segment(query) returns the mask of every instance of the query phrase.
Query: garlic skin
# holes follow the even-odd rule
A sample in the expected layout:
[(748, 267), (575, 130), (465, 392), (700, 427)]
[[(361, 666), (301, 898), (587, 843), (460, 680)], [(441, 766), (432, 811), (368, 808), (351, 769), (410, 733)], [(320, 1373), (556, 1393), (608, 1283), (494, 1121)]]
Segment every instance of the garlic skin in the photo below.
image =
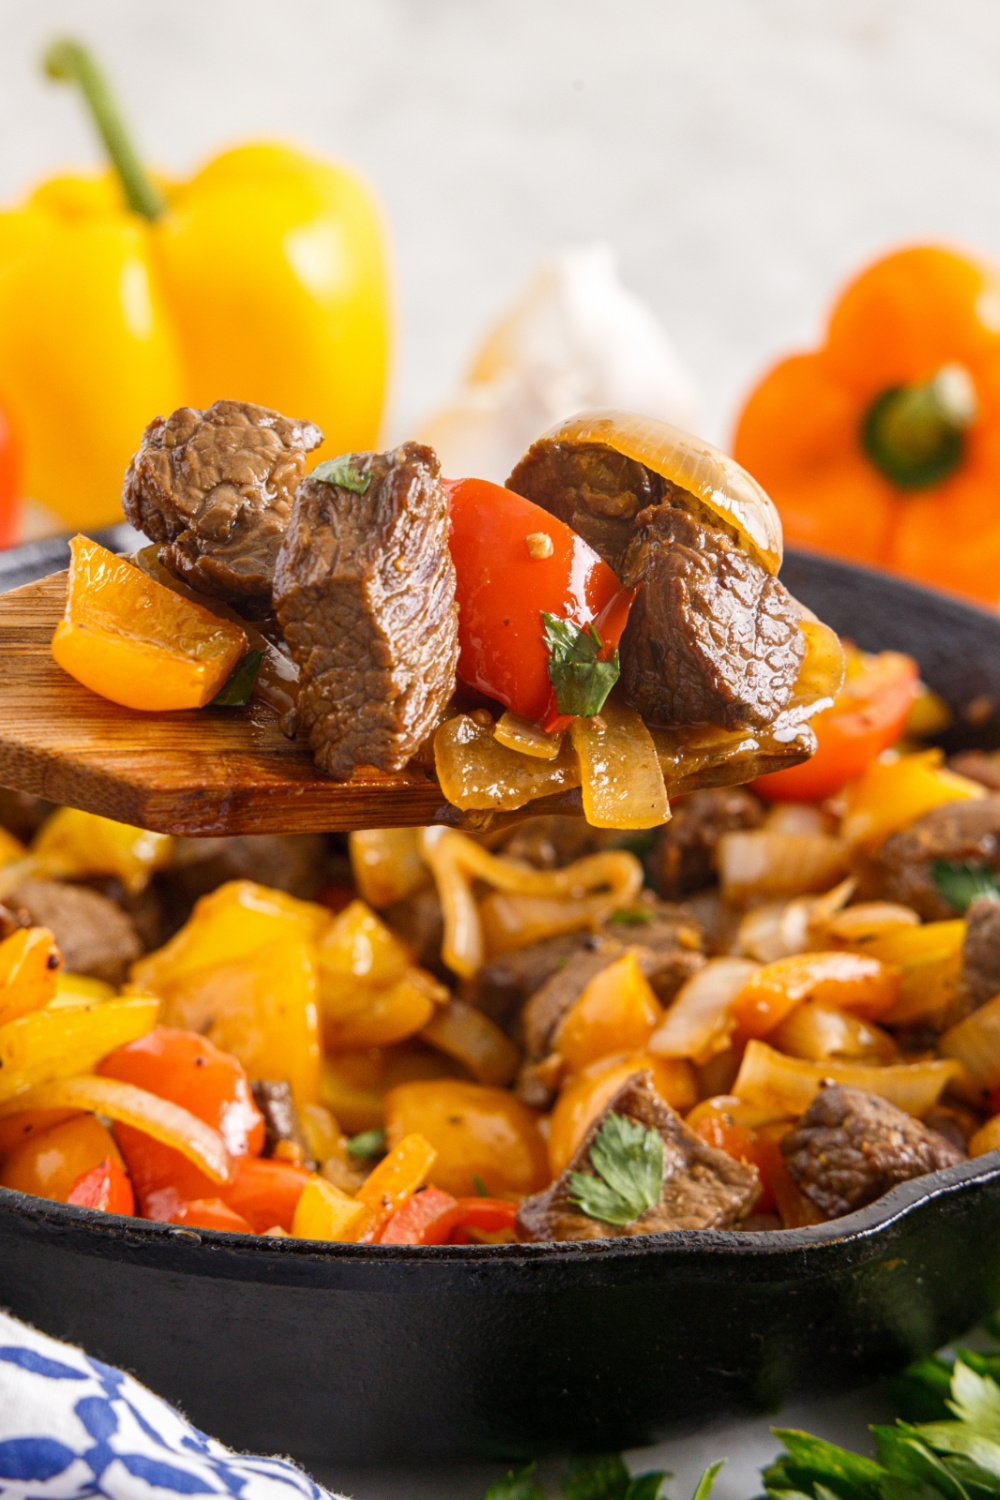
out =
[(689, 430), (697, 429), (699, 400), (694, 384), (651, 311), (620, 283), (614, 251), (608, 245), (596, 244), (568, 250), (543, 263), (512, 307), (489, 329), (475, 357), (465, 383), (451, 401), (423, 422), (418, 438), (438, 451), (444, 471), (453, 476), (472, 475), (503, 482), (526, 448), (543, 430), (585, 408), (613, 407), (664, 419)]

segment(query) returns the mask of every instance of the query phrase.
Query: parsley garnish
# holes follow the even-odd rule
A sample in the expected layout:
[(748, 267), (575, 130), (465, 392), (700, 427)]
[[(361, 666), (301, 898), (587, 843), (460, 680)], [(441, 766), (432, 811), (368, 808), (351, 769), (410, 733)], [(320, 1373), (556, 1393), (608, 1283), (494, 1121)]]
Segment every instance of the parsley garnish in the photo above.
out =
[(483, 1198), (490, 1197), (489, 1192), (484, 1180), (480, 1174), (474, 1173), (472, 1176), (472, 1182), (476, 1195)]
[[(651, 1472), (632, 1476), (620, 1455), (612, 1454), (587, 1458), (575, 1464), (560, 1480), (560, 1492), (564, 1500), (659, 1500), (664, 1481), (671, 1476), (665, 1472)], [(535, 1481), (536, 1465), (532, 1465), (518, 1471), (513, 1471), (487, 1491), (485, 1500), (545, 1500), (546, 1494)], [(719, 1460), (704, 1471), (691, 1500), (708, 1500), (716, 1477), (724, 1462)]]
[(321, 462), (312, 472), (310, 478), (360, 494), (365, 494), (371, 482), (371, 474), (363, 474), (352, 464), (350, 454)]
[(932, 878), (938, 894), (958, 912), (964, 914), (970, 905), (978, 899), (1000, 900), (1000, 881), (993, 869), (988, 866), (965, 862), (935, 860), (932, 864)]
[(653, 913), (646, 908), (638, 907), (629, 907), (616, 909), (606, 918), (609, 924), (632, 927), (647, 925), (653, 921)]
[(631, 1224), (661, 1199), (664, 1171), (664, 1145), (658, 1132), (626, 1117), (611, 1112), (599, 1130), (590, 1148), (589, 1157), (595, 1175), (574, 1171), (569, 1175), (570, 1200), (588, 1217), (619, 1226)]
[(387, 1148), (386, 1132), (382, 1129), (373, 1129), (356, 1134), (346, 1141), (346, 1148), (349, 1155), (357, 1161), (372, 1161), (385, 1155)]
[(249, 703), (263, 658), (263, 652), (259, 650), (252, 650), (246, 653), (220, 691), (209, 703), (208, 707), (242, 707)]
[(535, 1463), (516, 1471), (511, 1471), (501, 1480), (490, 1486), (486, 1493), (485, 1500), (545, 1500), (544, 1494), (534, 1481)]
[(592, 716), (599, 712), (618, 679), (620, 670), (617, 648), (608, 660), (599, 659), (605, 645), (592, 623), (583, 628), (543, 611), (543, 639), (549, 653), (548, 674), (555, 693), (557, 710), (561, 714), (576, 716)]

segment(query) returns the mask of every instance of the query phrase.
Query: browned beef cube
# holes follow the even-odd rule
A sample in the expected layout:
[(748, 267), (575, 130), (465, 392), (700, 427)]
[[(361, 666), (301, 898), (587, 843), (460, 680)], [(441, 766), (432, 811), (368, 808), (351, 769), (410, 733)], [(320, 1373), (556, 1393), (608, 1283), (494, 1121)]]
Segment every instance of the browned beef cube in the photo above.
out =
[(134, 925), (127, 915), (108, 898), (87, 887), (40, 879), (25, 881), (11, 897), (12, 905), (23, 910), (32, 924), (47, 927), (54, 935), (67, 971), (93, 977), (117, 986), (125, 980), (130, 966), (144, 951)]
[(675, 900), (702, 889), (715, 878), (718, 845), (724, 833), (757, 828), (763, 820), (764, 810), (759, 800), (743, 787), (701, 789), (673, 802), (671, 820), (657, 831), (655, 842), (646, 862), (654, 885), (662, 896)]
[(868, 886), (886, 899), (912, 906), (925, 920), (939, 920), (956, 916), (956, 908), (940, 891), (933, 875), (935, 862), (979, 865), (1000, 875), (1000, 795), (989, 795), (983, 798), (951, 802), (931, 810), (900, 832), (889, 837), (866, 867), (865, 876)]
[(149, 424), (124, 479), (123, 506), (127, 520), (161, 546), (160, 561), (193, 588), (237, 602), (270, 602), (275, 564), (298, 485), (305, 473), (305, 455), (322, 441), (322, 433), (313, 423), (291, 420), (271, 410), (247, 403), (223, 400), (202, 411), (187, 406)]
[(280, 627), (300, 671), (297, 720), (321, 769), (344, 780), (360, 765), (391, 772), (402, 769), (435, 727), (455, 688), (458, 651), (456, 580), (448, 544), (449, 514), (437, 458), (431, 449), (410, 442), (388, 454), (351, 454), (342, 471), (348, 484), (311, 476), (301, 484), (276, 567), (274, 597)]
[(960, 991), (961, 1011), (966, 1014), (978, 1008), (1000, 992), (1000, 901), (986, 897), (973, 902), (968, 909), (966, 916), (966, 931), (963, 946), (963, 965)]
[[(750, 1212), (759, 1195), (760, 1183), (756, 1170), (705, 1144), (657, 1094), (650, 1073), (644, 1072), (627, 1079), (592, 1126), (568, 1167), (549, 1188), (524, 1200), (518, 1212), (518, 1231), (525, 1238), (536, 1240), (585, 1240), (692, 1229), (727, 1228), (736, 1225)], [(595, 1173), (591, 1153), (596, 1138), (612, 1113), (657, 1132), (664, 1146), (663, 1184), (659, 1201), (630, 1223), (620, 1226), (587, 1215), (575, 1201), (571, 1173)]]
[(953, 1142), (880, 1097), (850, 1087), (831, 1085), (821, 1089), (797, 1125), (782, 1138), (781, 1148), (789, 1172), (804, 1194), (829, 1218), (838, 1217), (873, 1201), (895, 1185), (965, 1160), (964, 1153)]

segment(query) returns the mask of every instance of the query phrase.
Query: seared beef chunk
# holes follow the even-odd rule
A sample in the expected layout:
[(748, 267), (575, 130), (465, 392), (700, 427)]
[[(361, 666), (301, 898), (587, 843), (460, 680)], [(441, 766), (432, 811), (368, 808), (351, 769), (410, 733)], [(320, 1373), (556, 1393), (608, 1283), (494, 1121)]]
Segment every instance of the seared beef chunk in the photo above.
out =
[(1000, 792), (1000, 755), (976, 750), (962, 751), (950, 758), (948, 764), (952, 771), (978, 783), (993, 792)]
[(401, 769), (432, 730), (454, 690), (458, 651), (455, 573), (448, 545), (448, 508), (436, 455), (428, 448), (410, 442), (388, 454), (354, 454), (348, 462), (355, 477), (349, 489), (310, 477), (301, 484), (277, 565), (274, 594), (280, 626), (301, 672), (297, 719), (319, 765), (332, 776), (346, 779), (358, 765), (389, 771)]
[(66, 970), (104, 980), (113, 985), (122, 984), (131, 964), (143, 951), (133, 923), (112, 901), (85, 887), (41, 879), (25, 881), (12, 896), (13, 904), (26, 912), (32, 924), (44, 926), (51, 930), (62, 953)]
[[(518, 1093), (524, 1102), (536, 1108), (547, 1108), (558, 1085), (559, 1061), (551, 1056), (559, 1026), (593, 977), (629, 951), (634, 953), (640, 969), (661, 1001), (668, 1004), (682, 984), (704, 965), (700, 931), (683, 910), (648, 899), (623, 913), (630, 920), (626, 924), (609, 919), (574, 953), (567, 957), (530, 997), (521, 1012), (519, 1029), (526, 1056), (518, 1081)], [(649, 918), (634, 926), (635, 918)]]
[(172, 865), (163, 878), (181, 900), (190, 904), (222, 883), (233, 880), (248, 879), (304, 899), (313, 899), (324, 883), (328, 872), (326, 843), (322, 835), (276, 835), (269, 834), (208, 838), (177, 839)]
[[(1000, 901), (986, 897), (973, 902), (968, 909), (966, 916), (966, 931), (963, 946), (963, 962), (960, 999), (963, 1003), (960, 1014), (966, 1014), (980, 1007), (1000, 992)], [(955, 1015), (950, 1019), (957, 1020), (961, 1015)]]
[[(566, 1170), (548, 1189), (521, 1202), (516, 1225), (523, 1238), (538, 1240), (583, 1240), (691, 1229), (734, 1227), (749, 1213), (759, 1194), (760, 1182), (756, 1169), (739, 1162), (703, 1142), (656, 1093), (650, 1073), (638, 1073), (624, 1083), (592, 1126)], [(594, 1173), (590, 1152), (596, 1137), (612, 1112), (656, 1131), (664, 1143), (664, 1177), (660, 1201), (627, 1226), (614, 1225), (588, 1216), (576, 1205), (571, 1187), (571, 1172)]]
[(299, 483), (305, 472), (305, 454), (319, 445), (323, 435), (313, 423), (292, 420), (266, 408), (235, 401), (218, 401), (203, 412), (187, 406), (149, 424), (124, 479), (123, 506), (127, 520), (161, 546), (160, 561), (191, 587), (225, 599), (269, 601), (277, 555)]
[(413, 952), (416, 962), (446, 981), (452, 978), (451, 973), (441, 962), (441, 949), (444, 931), (442, 910), (436, 888), (429, 884), (381, 910), (378, 915), (397, 933)]
[(0, 827), (24, 842), (30, 841), (54, 808), (53, 804), (33, 795), (0, 787)]
[(555, 443), (545, 438), (535, 442), (507, 480), (507, 487), (526, 497), (560, 519), (580, 535), (618, 572), (634, 532), (636, 516), (648, 507), (672, 500), (683, 502), (686, 493), (630, 458), (598, 444)]
[(621, 645), (621, 679), (627, 699), (649, 722), (662, 725), (711, 724), (730, 729), (769, 724), (789, 701), (804, 657), (804, 640), (799, 625), (801, 611), (783, 585), (720, 530), (701, 524), (679, 508), (658, 505), (641, 512), (619, 575), (627, 586), (640, 586)]
[(594, 945), (596, 941), (592, 933), (583, 932), (554, 937), (503, 953), (481, 966), (470, 982), (467, 998), (498, 1024), (507, 1025), (528, 999), (573, 955)]
[(764, 810), (759, 800), (742, 786), (699, 790), (673, 802), (671, 820), (657, 831), (654, 845), (647, 859), (647, 867), (655, 887), (662, 896), (675, 900), (705, 887), (715, 878), (717, 846), (724, 833), (757, 828), (763, 820)]
[(865, 875), (869, 884), (883, 898), (911, 906), (926, 920), (940, 920), (956, 917), (956, 909), (940, 892), (934, 878), (935, 861), (966, 863), (987, 867), (1000, 875), (1000, 794), (972, 800), (952, 802), (935, 808), (914, 821), (909, 827), (887, 839), (870, 863)]
[(827, 1217), (835, 1218), (870, 1203), (897, 1184), (964, 1161), (966, 1155), (953, 1142), (880, 1097), (849, 1087), (830, 1085), (821, 1089), (797, 1125), (782, 1138), (781, 1149), (789, 1172), (802, 1191)]
[(308, 1158), (308, 1150), (289, 1084), (285, 1081), (258, 1080), (250, 1084), (253, 1098), (264, 1119), (265, 1135), (263, 1155), (269, 1157), (283, 1154), (275, 1150), (281, 1144), (292, 1148), (292, 1154), (305, 1164)]

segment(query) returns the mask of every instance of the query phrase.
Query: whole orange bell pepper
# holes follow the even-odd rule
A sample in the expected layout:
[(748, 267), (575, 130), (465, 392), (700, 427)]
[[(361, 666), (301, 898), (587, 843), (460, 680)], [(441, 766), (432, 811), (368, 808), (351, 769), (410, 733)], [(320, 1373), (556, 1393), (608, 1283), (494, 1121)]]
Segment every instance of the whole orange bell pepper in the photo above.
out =
[(86, 528), (119, 519), (123, 471), (149, 419), (184, 404), (203, 407), (224, 396), (262, 404), (320, 424), (329, 454), (375, 447), (384, 397), (390, 336), (387, 260), (380, 214), (369, 189), (351, 169), (276, 143), (242, 143), (209, 161), (185, 184), (154, 179), (142, 168), (103, 78), (84, 48), (66, 41), (53, 44), (44, 58), (48, 75), (79, 87), (113, 166), (103, 174), (60, 176), (40, 185), (21, 206), (0, 213), (0, 387), (24, 452), (24, 490), (74, 527)]
[(1000, 471), (1000, 270), (953, 249), (917, 245), (889, 255), (867, 268), (847, 287), (833, 309), (822, 348), (782, 360), (752, 390), (737, 424), (733, 454), (768, 490), (781, 512), (786, 540), (910, 576), (995, 607), (1000, 601), (1000, 520), (996, 500)]

